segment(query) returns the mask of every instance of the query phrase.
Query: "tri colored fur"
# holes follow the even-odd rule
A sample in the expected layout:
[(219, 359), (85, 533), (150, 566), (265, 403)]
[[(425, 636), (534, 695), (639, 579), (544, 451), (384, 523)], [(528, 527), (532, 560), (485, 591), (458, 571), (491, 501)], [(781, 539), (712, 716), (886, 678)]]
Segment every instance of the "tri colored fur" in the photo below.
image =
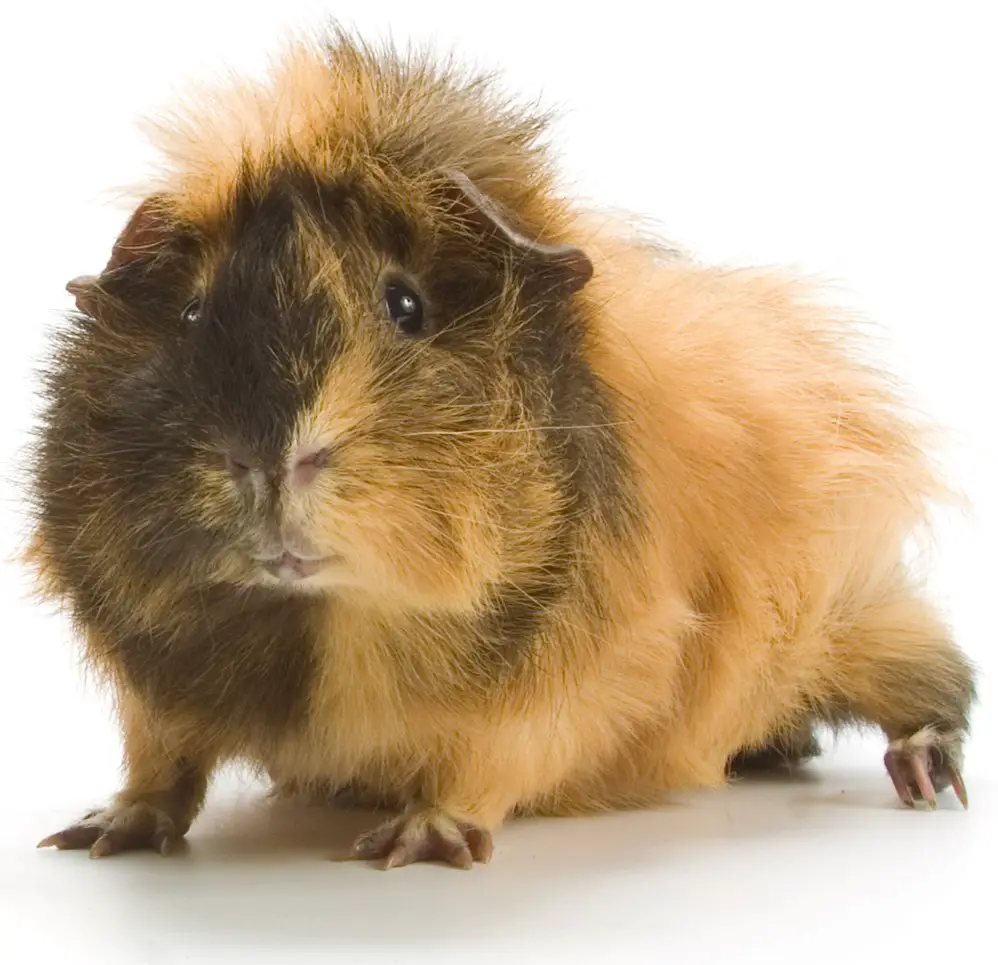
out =
[[(328, 39), (290, 46), (268, 80), (214, 91), (156, 126), (164, 169), (144, 195), (100, 279), (75, 283), (80, 310), (57, 340), (34, 468), (37, 526), (31, 556), (46, 592), (67, 604), (92, 664), (115, 688), (125, 741), (126, 786), (108, 808), (45, 842), (109, 853), (129, 846), (167, 849), (195, 818), (213, 767), (236, 757), (261, 767), (283, 788), (350, 788), (407, 806), (400, 820), (359, 841), (358, 853), (392, 864), (437, 857), (463, 867), (492, 853), (489, 833), (515, 812), (563, 813), (655, 803), (670, 789), (722, 785), (730, 762), (771, 750), (810, 754), (814, 723), (879, 725), (892, 743), (891, 772), (912, 795), (959, 780), (959, 748), (974, 696), (973, 671), (903, 563), (904, 545), (946, 491), (925, 454), (926, 442), (848, 318), (824, 306), (806, 284), (773, 271), (703, 268), (633, 235), (628, 225), (567, 203), (540, 140), (546, 119), (499, 98), (491, 81), (421, 56), (374, 49), (335, 31)], [(261, 545), (302, 538), (337, 562), (303, 585), (264, 580), (253, 557)], [(404, 339), (383, 316), (384, 277), (404, 276), (422, 294), (434, 334)], [(314, 481), (298, 487), (284, 471), (291, 451), (324, 454)], [(225, 466), (258, 464), (271, 484), (248, 499)], [(199, 320), (184, 309), (200, 297)]]

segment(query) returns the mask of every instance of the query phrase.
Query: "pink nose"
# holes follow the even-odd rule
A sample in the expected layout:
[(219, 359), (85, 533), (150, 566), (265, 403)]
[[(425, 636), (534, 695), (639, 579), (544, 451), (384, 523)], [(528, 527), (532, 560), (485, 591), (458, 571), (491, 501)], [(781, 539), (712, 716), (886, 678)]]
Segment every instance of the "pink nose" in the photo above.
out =
[(299, 487), (306, 487), (313, 483), (320, 471), (329, 465), (329, 453), (327, 449), (311, 447), (301, 449), (293, 453), (289, 461), (289, 472), (292, 485)]
[[(331, 456), (328, 449), (312, 446), (300, 448), (292, 453), (286, 464), (286, 478), (292, 487), (301, 488), (311, 485), (321, 471), (331, 465)], [(280, 477), (281, 473), (266, 469), (260, 463), (251, 453), (243, 449), (235, 449), (227, 455), (226, 462), (229, 473), (237, 483), (244, 484), (251, 483), (257, 487), (265, 484), (268, 479), (272, 481)]]

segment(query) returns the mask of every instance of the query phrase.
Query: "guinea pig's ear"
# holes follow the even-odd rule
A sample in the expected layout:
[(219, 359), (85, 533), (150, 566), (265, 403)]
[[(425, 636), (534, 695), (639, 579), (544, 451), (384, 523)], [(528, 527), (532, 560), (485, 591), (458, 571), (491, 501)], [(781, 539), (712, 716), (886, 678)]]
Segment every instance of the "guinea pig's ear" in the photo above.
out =
[(460, 196), (467, 214), (480, 230), (488, 236), (497, 237), (514, 249), (521, 259), (525, 270), (525, 285), (529, 293), (539, 296), (568, 296), (580, 290), (592, 279), (594, 268), (589, 256), (580, 248), (570, 245), (551, 245), (529, 238), (512, 226), (495, 201), (482, 191), (462, 171), (451, 169), (445, 172), (450, 183)]
[(78, 310), (91, 315), (94, 302), (94, 295), (117, 272), (158, 251), (169, 235), (169, 224), (163, 213), (163, 195), (152, 195), (139, 204), (115, 241), (108, 261), (100, 276), (87, 275), (75, 277), (66, 284), (66, 290), (74, 296)]

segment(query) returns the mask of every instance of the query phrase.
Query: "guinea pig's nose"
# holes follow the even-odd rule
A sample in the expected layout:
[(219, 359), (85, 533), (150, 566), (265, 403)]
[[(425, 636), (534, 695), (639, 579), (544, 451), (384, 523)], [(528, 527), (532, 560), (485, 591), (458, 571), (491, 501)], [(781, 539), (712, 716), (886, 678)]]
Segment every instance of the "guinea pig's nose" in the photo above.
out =
[(289, 461), (289, 471), (292, 484), (299, 487), (304, 487), (313, 483), (320, 471), (328, 466), (330, 461), (330, 452), (327, 448), (303, 447), (293, 452)]

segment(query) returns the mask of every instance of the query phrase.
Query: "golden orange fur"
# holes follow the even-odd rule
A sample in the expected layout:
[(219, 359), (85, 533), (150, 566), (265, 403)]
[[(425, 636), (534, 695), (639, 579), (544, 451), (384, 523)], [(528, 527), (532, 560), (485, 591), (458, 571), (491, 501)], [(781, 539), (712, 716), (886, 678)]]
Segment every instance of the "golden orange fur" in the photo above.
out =
[[(634, 472), (636, 524), (616, 542), (596, 515), (582, 523), (572, 564), (600, 587), (598, 608), (588, 593), (570, 593), (551, 607), (526, 666), (488, 687), (468, 686), (462, 668), (476, 659), (473, 636), (460, 632), (479, 613), (497, 579), (526, 580), (566, 511), (558, 487), (545, 475), (537, 439), (549, 428), (528, 422), (512, 384), (498, 387), (499, 409), (485, 429), (427, 430), (442, 445), (460, 446), (461, 479), (449, 475), (448, 455), (386, 466), (384, 450), (364, 442), (364, 428), (378, 413), (375, 350), (347, 276), (356, 267), (337, 258), (316, 226), (301, 220), (315, 284), (350, 309), (348, 347), (326, 376), (317, 403), (298, 417), (295, 446), (323, 446), (351, 437), (342, 471), (356, 482), (347, 501), (330, 480), (291, 501), (288, 513), (349, 561), (327, 579), (337, 604), (322, 611), (317, 671), (304, 725), (276, 737), (230, 732), (223, 721), (160, 720), (155, 741), (171, 733), (179, 745), (154, 760), (248, 758), (286, 787), (351, 784), (481, 828), (494, 829), (515, 812), (563, 813), (653, 803), (671, 788), (720, 786), (735, 755), (781, 742), (819, 722), (875, 723), (894, 741), (933, 726), (961, 730), (973, 691), (970, 669), (904, 565), (904, 545), (946, 490), (928, 458), (921, 429), (874, 366), (852, 320), (827, 307), (807, 284), (776, 271), (705, 268), (632, 237), (628, 222), (573, 208), (559, 196), (547, 156), (532, 146), (541, 122), (513, 122), (486, 98), (462, 100), (426, 65), (386, 75), (370, 52), (341, 38), (334, 59), (303, 43), (287, 50), (269, 81), (220, 89), (155, 125), (164, 169), (142, 193), (164, 196), (169, 217), (198, 224), (214, 246), (202, 270), (210, 278), (236, 187), (290, 161), (319, 177), (347, 171), (422, 223), (437, 220), (434, 172), (457, 167), (479, 182), (537, 238), (582, 248), (594, 263), (593, 279), (576, 297), (587, 321), (584, 360), (615, 399), (615, 426)], [(417, 136), (425, 121), (433, 166), (422, 176), (373, 156), (371, 146), (407, 112)], [(203, 514), (215, 513), (227, 482), (220, 470), (202, 470)], [(133, 736), (150, 714), (127, 683), (119, 683)], [(143, 618), (154, 622), (173, 605), (168, 591), (145, 597)], [(127, 795), (142, 797), (150, 784), (149, 767), (133, 765)], [(191, 792), (177, 823), (188, 824), (204, 791)], [(434, 491), (436, 517), (412, 494)], [(422, 353), (446, 380), (449, 364)], [(334, 118), (337, 138), (317, 136)]]

